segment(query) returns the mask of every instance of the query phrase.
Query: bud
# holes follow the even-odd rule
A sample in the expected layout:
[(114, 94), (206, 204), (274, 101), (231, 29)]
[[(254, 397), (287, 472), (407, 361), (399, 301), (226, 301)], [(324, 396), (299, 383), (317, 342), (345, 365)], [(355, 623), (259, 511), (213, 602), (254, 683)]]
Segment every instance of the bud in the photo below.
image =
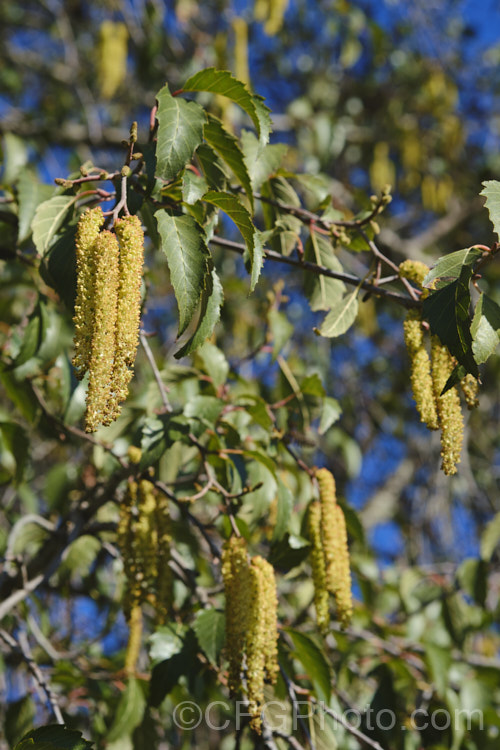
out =
[(411, 382), (414, 400), (422, 422), (426, 424), (429, 429), (435, 430), (439, 428), (433, 384), (430, 359), (424, 343), (424, 333), (422, 327), (422, 319), (419, 311), (410, 310), (403, 325), (405, 342), (410, 359)]

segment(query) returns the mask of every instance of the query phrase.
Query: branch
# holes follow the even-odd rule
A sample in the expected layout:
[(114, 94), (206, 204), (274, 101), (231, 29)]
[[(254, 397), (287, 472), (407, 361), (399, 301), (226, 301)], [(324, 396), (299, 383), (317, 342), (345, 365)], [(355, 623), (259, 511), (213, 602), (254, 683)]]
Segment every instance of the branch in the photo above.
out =
[[(265, 249), (264, 256), (269, 260), (300, 268), (315, 274), (340, 280), (353, 286), (358, 286), (376, 296), (389, 299), (399, 304), (408, 309), (420, 307), (420, 302), (397, 292), (390, 291), (379, 286), (363, 280), (356, 276), (345, 273), (337, 272), (320, 265), (307, 261), (298, 260), (287, 256), (282, 255), (273, 250)], [(228, 240), (217, 236), (210, 239), (211, 243), (228, 249), (241, 255), (245, 252), (246, 248), (244, 244)]]

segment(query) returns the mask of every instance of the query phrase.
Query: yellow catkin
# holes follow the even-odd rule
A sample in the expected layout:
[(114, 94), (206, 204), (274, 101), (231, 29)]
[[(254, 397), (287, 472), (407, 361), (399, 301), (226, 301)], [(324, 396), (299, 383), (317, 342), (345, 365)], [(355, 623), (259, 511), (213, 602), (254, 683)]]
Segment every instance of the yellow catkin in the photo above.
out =
[(140, 313), (141, 309), (141, 287), (144, 258), (144, 235), (139, 217), (132, 215), (119, 220), (115, 224), (115, 229), (120, 245), (119, 283), (117, 316), (116, 347), (112, 387), (113, 397), (110, 409), (113, 420), (120, 414), (120, 403), (125, 400), (128, 394), (128, 386), (133, 374), (132, 369), (135, 361), (139, 338)]
[(432, 373), (435, 397), (441, 429), (441, 443), (442, 469), (446, 475), (452, 475), (456, 473), (456, 465), (460, 460), (460, 456), (463, 439), (463, 419), (458, 391), (454, 386), (441, 396), (442, 391), (454, 367), (454, 362), (446, 347), (442, 345), (437, 337), (432, 337), (431, 357), (432, 363)]
[(74, 346), (75, 354), (73, 360), (77, 378), (82, 379), (88, 369), (91, 355), (91, 346), (94, 324), (94, 306), (95, 252), (94, 243), (104, 222), (104, 218), (101, 207), (84, 211), (80, 216), (77, 227), (75, 243), (77, 274), (77, 287), (73, 321), (75, 326)]
[(319, 628), (322, 633), (327, 633), (330, 621), (329, 606), (328, 604), (329, 596), (326, 584), (326, 568), (321, 536), (321, 504), (317, 501), (313, 500), (309, 505), (308, 512), (308, 537), (311, 544), (310, 557), (314, 590), (314, 599), (317, 623)]
[(413, 282), (422, 288), (423, 282), (426, 276), (429, 272), (429, 268), (424, 262), (407, 259), (400, 264), (399, 269), (399, 276)]
[(89, 367), (89, 385), (87, 395), (87, 405), (85, 417), (85, 428), (87, 432), (94, 432), (101, 423), (107, 423), (111, 393), (110, 389), (114, 363), (116, 334), (118, 290), (118, 258), (119, 250), (116, 235), (108, 231), (102, 231), (95, 241), (94, 319)]
[(460, 383), (468, 409), (471, 410), (478, 407), (479, 401), (477, 397), (479, 384), (477, 379), (471, 374), (467, 374), (460, 382)]
[(155, 595), (157, 571), (158, 533), (156, 526), (156, 496), (154, 486), (147, 480), (141, 480), (139, 484), (139, 498), (138, 507), (139, 515), (135, 529), (135, 547), (136, 563), (139, 570), (143, 601), (149, 600), (151, 604), (156, 605)]
[(235, 694), (242, 688), (242, 679), (243, 661), (245, 650), (245, 641), (248, 624), (249, 610), (250, 573), (246, 543), (243, 538), (231, 537), (224, 545), (222, 553), (222, 573), (224, 584), (226, 608), (226, 643), (225, 650), (229, 665), (228, 683), (231, 694)]
[(132, 610), (129, 620), (129, 635), (126, 652), (125, 661), (125, 671), (130, 676), (135, 674), (136, 667), (140, 652), (142, 640), (143, 622), (142, 610), (140, 605), (135, 605)]
[(321, 537), (325, 561), (325, 575), (326, 587), (335, 597), (337, 609), (337, 617), (342, 625), (346, 626), (352, 617), (352, 601), (350, 564), (345, 519), (342, 509), (337, 504), (335, 482), (333, 475), (327, 469), (323, 468), (316, 472), (319, 487), (321, 516)]
[(341, 507), (336, 505), (334, 509), (336, 533), (335, 547), (336, 567), (335, 595), (337, 610), (337, 616), (339, 621), (343, 627), (347, 626), (351, 620), (353, 608), (352, 603), (352, 594), (350, 565), (345, 518)]
[(439, 428), (439, 423), (433, 387), (433, 382), (431, 374), (431, 364), (424, 340), (424, 333), (422, 327), (422, 320), (420, 312), (415, 310), (410, 310), (403, 324), (405, 342), (410, 360), (412, 391), (418, 413), (419, 412), (421, 421), (425, 423), (429, 429), (435, 430)]

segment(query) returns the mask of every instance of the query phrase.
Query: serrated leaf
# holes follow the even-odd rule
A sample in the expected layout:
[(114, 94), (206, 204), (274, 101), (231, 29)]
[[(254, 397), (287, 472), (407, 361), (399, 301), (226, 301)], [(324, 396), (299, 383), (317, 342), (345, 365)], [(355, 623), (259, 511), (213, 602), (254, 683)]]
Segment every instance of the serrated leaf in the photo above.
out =
[(316, 643), (310, 636), (291, 628), (285, 628), (286, 632), (290, 635), (294, 645), (293, 657), (299, 660), (305, 669), (314, 687), (318, 700), (325, 701), (328, 705), (331, 695), (331, 679), (330, 668), (322, 651)]
[(48, 725), (37, 728), (31, 731), (23, 737), (21, 741), (15, 746), (14, 750), (92, 750), (94, 744), (84, 739), (79, 731), (72, 730), (60, 725)]
[(158, 107), (156, 116), (159, 122), (157, 137), (156, 157), (157, 161), (156, 175), (166, 180), (174, 179), (191, 159), (196, 149), (203, 140), (203, 127), (206, 121), (205, 111), (195, 102), (187, 102), (181, 98), (172, 96), (166, 84), (157, 95)]
[(38, 252), (42, 257), (47, 252), (53, 239), (62, 225), (69, 211), (76, 201), (78, 196), (63, 196), (59, 195), (41, 203), (37, 208), (32, 223), (33, 241)]
[(291, 516), (293, 504), (293, 497), (291, 492), (278, 475), (277, 478), (277, 512), (275, 525), (273, 530), (272, 543), (278, 542), (282, 539), (288, 528), (288, 524)]
[(202, 143), (196, 151), (196, 156), (199, 161), (202, 170), (210, 189), (219, 191), (223, 191), (227, 188), (227, 183), (230, 177), (230, 173), (223, 161), (218, 156), (212, 148), (207, 143)]
[(32, 172), (27, 169), (20, 174), (17, 187), (18, 193), (19, 210), (18, 241), (22, 242), (31, 234), (31, 224), (36, 212), (36, 208), (43, 202), (48, 200), (54, 191), (52, 186), (41, 183)]
[(470, 247), (449, 254), (438, 259), (423, 281), (423, 286), (429, 286), (435, 279), (442, 278), (453, 280), (458, 279), (461, 273), (463, 266), (468, 266), (473, 265), (478, 258), (482, 256), (482, 250), (475, 247)]
[(210, 342), (206, 342), (198, 351), (198, 356), (201, 357), (205, 371), (211, 379), (215, 388), (218, 388), (226, 382), (229, 371), (229, 365), (223, 352), (216, 346)]
[(150, 658), (154, 664), (170, 659), (175, 655), (181, 652), (184, 646), (183, 638), (185, 634), (185, 628), (181, 625), (174, 624), (159, 627), (149, 638), (149, 654)]
[(471, 333), (473, 340), (472, 347), (475, 359), (478, 365), (484, 363), (495, 350), (500, 340), (500, 306), (489, 297), (482, 292), (477, 302), (471, 327)]
[(353, 292), (343, 298), (326, 316), (319, 330), (315, 329), (321, 336), (328, 337), (336, 337), (346, 332), (354, 322), (356, 318), (358, 310), (358, 287)]
[(461, 365), (470, 373), (478, 377), (478, 367), (473, 355), (469, 315), (470, 294), (469, 283), (473, 270), (471, 266), (463, 266), (458, 279), (433, 293), (423, 301), (423, 316), (428, 320), (432, 333), (438, 336), (441, 341)]
[(124, 692), (121, 696), (113, 723), (106, 738), (107, 742), (111, 743), (123, 737), (130, 736), (136, 727), (141, 723), (146, 705), (146, 702), (143, 689), (138, 679), (131, 677)]
[[(346, 289), (345, 284), (340, 280), (310, 273), (306, 275), (305, 290), (312, 311), (329, 310), (338, 304)], [(343, 268), (335, 253), (330, 241), (312, 231), (305, 245), (304, 259), (342, 274)]]
[(486, 198), (486, 203), (485, 205), (489, 213), (494, 230), (500, 240), (500, 182), (495, 180), (491, 180), (483, 182), (483, 190), (479, 193)]
[(260, 237), (253, 224), (249, 213), (236, 196), (224, 192), (210, 191), (203, 196), (203, 200), (223, 210), (236, 225), (244, 238), (249, 255), (250, 260), (251, 278), (250, 290), (253, 291), (258, 280), (263, 263), (263, 251)]
[(208, 191), (209, 187), (206, 181), (203, 177), (196, 174), (190, 170), (185, 170), (182, 182), (182, 193), (184, 202), (190, 204), (194, 204), (202, 198), (203, 194)]
[(323, 401), (323, 406), (318, 432), (321, 435), (325, 434), (328, 430), (339, 418), (342, 412), (339, 402), (335, 399), (330, 397), (325, 397)]
[(191, 337), (182, 348), (175, 353), (174, 358), (179, 359), (187, 355), (199, 347), (205, 340), (211, 336), (220, 317), (220, 313), (223, 301), (223, 289), (214, 267), (209, 276), (202, 294), (198, 323), (195, 331)]
[(212, 115), (208, 115), (208, 121), (204, 127), (204, 136), (205, 140), (223, 160), (230, 168), (243, 187), (249, 199), (253, 211), (254, 203), (252, 189), (246, 163), (236, 138), (225, 130), (221, 121)]
[(490, 520), (482, 534), (480, 544), (480, 550), (481, 558), (488, 563), (490, 561), (494, 551), (500, 540), (500, 511)]
[(259, 141), (251, 131), (243, 130), (241, 134), (242, 149), (253, 189), (258, 190), (263, 183), (273, 174), (277, 171), (289, 146), (285, 144), (267, 144), (263, 149)]
[(208, 269), (207, 260), (210, 254), (206, 244), (204, 231), (193, 217), (185, 215), (179, 216), (172, 216), (162, 209), (154, 213), (158, 223), (158, 229), (161, 239), (162, 249), (166, 256), (179, 311), (179, 336), (186, 330), (197, 308), (205, 283), (205, 279)]
[(189, 78), (183, 87), (183, 91), (205, 91), (219, 94), (225, 96), (238, 105), (251, 117), (259, 135), (261, 144), (265, 145), (268, 141), (271, 128), (270, 110), (263, 104), (263, 97), (251, 94), (243, 83), (234, 78), (230, 72), (210, 68), (201, 71)]
[(276, 202), (295, 207), (300, 208), (301, 204), (297, 193), (284, 177), (278, 176), (267, 181), (262, 185), (261, 194), (272, 202), (262, 201), (262, 207), (266, 228), (274, 230), (270, 242), (271, 246), (275, 251), (288, 256), (295, 248), (302, 228), (302, 222), (288, 210), (279, 209)]
[(217, 667), (218, 658), (224, 644), (225, 634), (225, 618), (223, 613), (213, 608), (207, 608), (197, 613), (193, 628), (200, 646), (212, 664)]

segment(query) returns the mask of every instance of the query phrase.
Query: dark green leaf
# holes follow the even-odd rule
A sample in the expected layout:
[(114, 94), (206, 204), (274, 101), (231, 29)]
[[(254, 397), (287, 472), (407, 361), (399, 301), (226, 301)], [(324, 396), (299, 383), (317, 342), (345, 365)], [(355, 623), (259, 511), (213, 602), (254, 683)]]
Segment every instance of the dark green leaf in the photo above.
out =
[(211, 68), (200, 71), (189, 79), (183, 86), (183, 91), (206, 91), (223, 95), (237, 104), (250, 116), (259, 134), (262, 145), (268, 142), (271, 128), (271, 121), (268, 108), (264, 105), (262, 97), (251, 94), (243, 83), (232, 77), (230, 72)]
[(212, 664), (216, 666), (218, 662), (218, 658), (224, 644), (225, 634), (225, 618), (223, 613), (213, 608), (208, 608), (198, 612), (193, 627), (200, 646)]
[(190, 681), (196, 675), (200, 668), (200, 663), (196, 656), (198, 645), (194, 634), (191, 630), (187, 632), (181, 652), (174, 655), (158, 664), (153, 668), (151, 676), (149, 702), (151, 706), (156, 707), (160, 706), (164, 699), (177, 684), (181, 676), (186, 676)]
[(206, 141), (219, 155), (231, 169), (243, 187), (249, 199), (253, 212), (253, 197), (252, 188), (246, 164), (236, 138), (225, 130), (220, 120), (209, 114), (207, 125), (206, 123), (204, 127), (204, 137)]
[(68, 729), (60, 725), (47, 725), (31, 731), (23, 737), (23, 738), (13, 750), (90, 750), (94, 747), (93, 743), (86, 740), (82, 737), (81, 732)]
[(433, 681), (440, 697), (445, 697), (448, 684), (448, 671), (451, 664), (451, 652), (450, 648), (446, 648), (427, 641), (425, 644), (425, 658)]
[(227, 188), (227, 183), (230, 177), (230, 172), (226, 168), (225, 164), (208, 144), (202, 143), (196, 151), (196, 155), (199, 161), (206, 180), (210, 188), (219, 191), (223, 191)]
[[(342, 281), (321, 275), (310, 273), (305, 276), (305, 290), (312, 311), (329, 310), (338, 305), (346, 289), (345, 285)], [(315, 232), (311, 232), (305, 246), (305, 260), (327, 268), (333, 271), (343, 273), (343, 268), (335, 253), (333, 246), (329, 240)]]
[(187, 102), (181, 98), (172, 96), (166, 84), (157, 95), (158, 105), (157, 117), (159, 124), (157, 138), (156, 156), (157, 160), (157, 175), (166, 180), (174, 179), (191, 159), (196, 149), (203, 140), (203, 126), (206, 121), (206, 116), (202, 108), (196, 102)]
[(213, 267), (202, 293), (199, 316), (196, 329), (192, 336), (174, 356), (179, 359), (197, 349), (205, 340), (211, 336), (219, 319), (223, 300), (223, 290), (218, 275)]
[(14, 422), (0, 422), (0, 482), (5, 482), (13, 479), (17, 484), (22, 480), (26, 463), (30, 450), (30, 440), (24, 428)]
[(192, 217), (187, 215), (173, 216), (162, 209), (155, 213), (162, 242), (162, 248), (167, 258), (174, 290), (179, 310), (179, 336), (185, 331), (195, 312), (205, 284), (208, 271), (208, 265), (209, 251), (206, 244), (204, 231)]
[(307, 539), (293, 535), (285, 534), (285, 536), (277, 543), (272, 546), (269, 560), (273, 566), (283, 572), (287, 572), (299, 565), (308, 557), (310, 545)]
[(76, 270), (75, 239), (76, 227), (69, 225), (53, 243), (43, 258), (40, 268), (41, 275), (45, 282), (55, 290), (61, 298), (70, 312), (73, 313), (76, 290)]
[(452, 355), (467, 371), (477, 377), (479, 373), (472, 349), (472, 338), (470, 328), (469, 310), (470, 298), (469, 283), (472, 272), (472, 266), (463, 266), (458, 279), (435, 292), (423, 301), (423, 315), (428, 320), (432, 333), (438, 336), (442, 343), (446, 345)]
[(500, 512), (498, 512), (488, 523), (482, 534), (480, 544), (480, 551), (482, 560), (489, 562), (500, 540)]
[(5, 712), (5, 720), (4, 727), (5, 737), (10, 747), (13, 747), (30, 730), (33, 725), (35, 716), (35, 707), (31, 695), (27, 695), (20, 699), (9, 703)]
[(140, 465), (141, 471), (156, 463), (161, 457), (167, 448), (171, 446), (174, 442), (181, 440), (183, 436), (188, 434), (189, 430), (189, 425), (179, 416), (161, 415), (146, 418), (143, 428), (141, 442), (141, 449), (142, 455)]
[(240, 231), (245, 241), (249, 255), (251, 272), (251, 281), (250, 290), (253, 291), (259, 277), (263, 262), (263, 252), (259, 234), (256, 230), (253, 224), (249, 213), (236, 196), (226, 193), (210, 191), (203, 196), (203, 200), (223, 210), (236, 225)]
[(471, 333), (473, 340), (472, 347), (475, 359), (478, 364), (483, 364), (496, 349), (500, 340), (500, 307), (489, 297), (482, 292), (476, 306), (471, 327)]
[(319, 700), (324, 701), (328, 704), (331, 696), (331, 677), (330, 668), (322, 651), (316, 643), (310, 636), (291, 628), (284, 629), (290, 636), (293, 642), (294, 647), (293, 657), (302, 663), (308, 676), (314, 687), (316, 695)]

